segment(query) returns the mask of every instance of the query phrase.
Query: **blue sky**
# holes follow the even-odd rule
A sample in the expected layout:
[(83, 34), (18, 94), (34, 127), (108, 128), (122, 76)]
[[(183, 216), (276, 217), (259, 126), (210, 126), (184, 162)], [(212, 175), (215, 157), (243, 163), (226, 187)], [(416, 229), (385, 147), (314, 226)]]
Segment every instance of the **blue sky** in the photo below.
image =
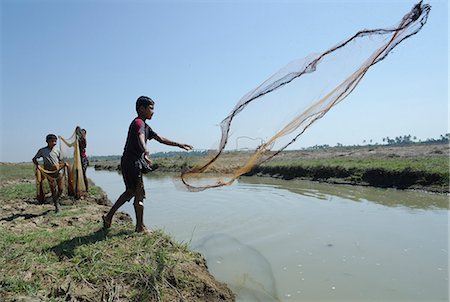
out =
[[(148, 95), (156, 101), (156, 113), (149, 125), (161, 135), (177, 141), (192, 144), (197, 149), (207, 149), (215, 146), (220, 138), (219, 124), (241, 97), (290, 61), (304, 57), (311, 53), (324, 51), (362, 29), (395, 26), (416, 2), (411, 1), (165, 1), (1, 1), (1, 143), (0, 162), (30, 161), (37, 149), (44, 146), (46, 134), (51, 133), (69, 137), (77, 124), (88, 130), (88, 155), (122, 154), (129, 124), (135, 115), (135, 99), (141, 95)], [(428, 1), (432, 8), (428, 22), (418, 34), (399, 45), (387, 59), (374, 66), (351, 96), (334, 108), (304, 134), (293, 148), (298, 148), (321, 144), (361, 144), (365, 139), (380, 143), (383, 137), (410, 134), (422, 139), (435, 137), (448, 132), (448, 1)], [(150, 141), (151, 152), (178, 150)]]

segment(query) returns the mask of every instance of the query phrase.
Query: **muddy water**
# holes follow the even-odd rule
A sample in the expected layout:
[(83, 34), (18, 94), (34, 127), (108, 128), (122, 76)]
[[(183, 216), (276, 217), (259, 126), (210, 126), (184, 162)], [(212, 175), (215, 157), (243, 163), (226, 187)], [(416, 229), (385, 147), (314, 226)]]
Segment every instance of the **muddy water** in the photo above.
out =
[[(448, 301), (448, 248), (448, 208), (449, 197), (434, 194), (345, 186), (339, 186), (303, 181), (287, 181), (254, 177), (242, 178), (232, 186), (195, 193), (177, 190), (171, 176), (153, 176), (145, 177), (146, 198), (145, 221), (148, 226), (165, 230), (179, 241), (185, 242), (205, 256), (211, 273), (219, 280), (226, 283), (237, 295), (239, 301)], [(101, 186), (112, 200), (118, 197), (124, 187), (119, 173), (89, 170), (89, 176), (97, 185)], [(128, 203), (121, 209), (134, 216), (132, 204)]]

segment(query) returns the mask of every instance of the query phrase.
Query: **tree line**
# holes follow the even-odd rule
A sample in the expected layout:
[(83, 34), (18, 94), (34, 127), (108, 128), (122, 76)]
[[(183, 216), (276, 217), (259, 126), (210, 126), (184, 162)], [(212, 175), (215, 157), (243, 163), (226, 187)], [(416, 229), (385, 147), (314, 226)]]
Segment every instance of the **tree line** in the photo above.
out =
[[(441, 144), (445, 143), (448, 144), (450, 137), (450, 132), (445, 134), (441, 134), (438, 138), (428, 138), (425, 140), (418, 139), (416, 136), (408, 135), (397, 136), (394, 138), (387, 137), (383, 137), (382, 140), (383, 144), (373, 143), (372, 139), (367, 140), (363, 140), (362, 145), (356, 144), (358, 145), (344, 145), (341, 143), (337, 143), (335, 147), (343, 147), (341, 148), (350, 147), (366, 146), (377, 145), (395, 145), (400, 146), (400, 145), (423, 144)], [(317, 145), (309, 147), (302, 149), (309, 150), (317, 150), (331, 148), (333, 147), (327, 144)]]

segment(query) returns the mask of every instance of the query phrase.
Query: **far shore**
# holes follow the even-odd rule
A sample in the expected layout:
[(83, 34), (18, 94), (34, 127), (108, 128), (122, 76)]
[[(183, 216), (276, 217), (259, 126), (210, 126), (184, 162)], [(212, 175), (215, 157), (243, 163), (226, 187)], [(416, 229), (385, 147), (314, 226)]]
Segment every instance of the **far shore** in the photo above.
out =
[[(449, 144), (411, 144), (397, 146), (385, 145), (349, 147), (334, 147), (312, 150), (285, 151), (275, 157), (270, 161), (254, 168), (246, 176), (272, 177), (286, 180), (297, 179), (305, 179), (336, 184), (342, 184), (414, 190), (422, 190), (430, 192), (449, 194)], [(180, 173), (205, 161), (207, 157), (191, 157), (185, 153), (173, 156), (154, 158), (154, 173), (163, 172), (169, 172)], [(223, 167), (235, 168), (244, 162), (248, 152), (225, 152), (218, 163)], [(100, 170), (120, 171), (120, 160), (92, 161), (91, 165)], [(213, 169), (209, 172), (218, 172)], [(222, 167), (221, 171), (226, 171)]]

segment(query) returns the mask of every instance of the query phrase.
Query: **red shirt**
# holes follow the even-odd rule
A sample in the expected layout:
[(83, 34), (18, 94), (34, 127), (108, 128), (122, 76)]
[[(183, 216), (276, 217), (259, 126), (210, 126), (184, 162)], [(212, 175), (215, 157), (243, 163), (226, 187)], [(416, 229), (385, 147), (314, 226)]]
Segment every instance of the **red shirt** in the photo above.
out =
[(142, 156), (145, 150), (145, 146), (142, 146), (139, 140), (139, 134), (145, 134), (145, 142), (152, 139), (156, 137), (157, 135), (141, 118), (137, 117), (130, 124), (127, 138), (125, 146), (123, 155), (131, 156), (136, 159)]

